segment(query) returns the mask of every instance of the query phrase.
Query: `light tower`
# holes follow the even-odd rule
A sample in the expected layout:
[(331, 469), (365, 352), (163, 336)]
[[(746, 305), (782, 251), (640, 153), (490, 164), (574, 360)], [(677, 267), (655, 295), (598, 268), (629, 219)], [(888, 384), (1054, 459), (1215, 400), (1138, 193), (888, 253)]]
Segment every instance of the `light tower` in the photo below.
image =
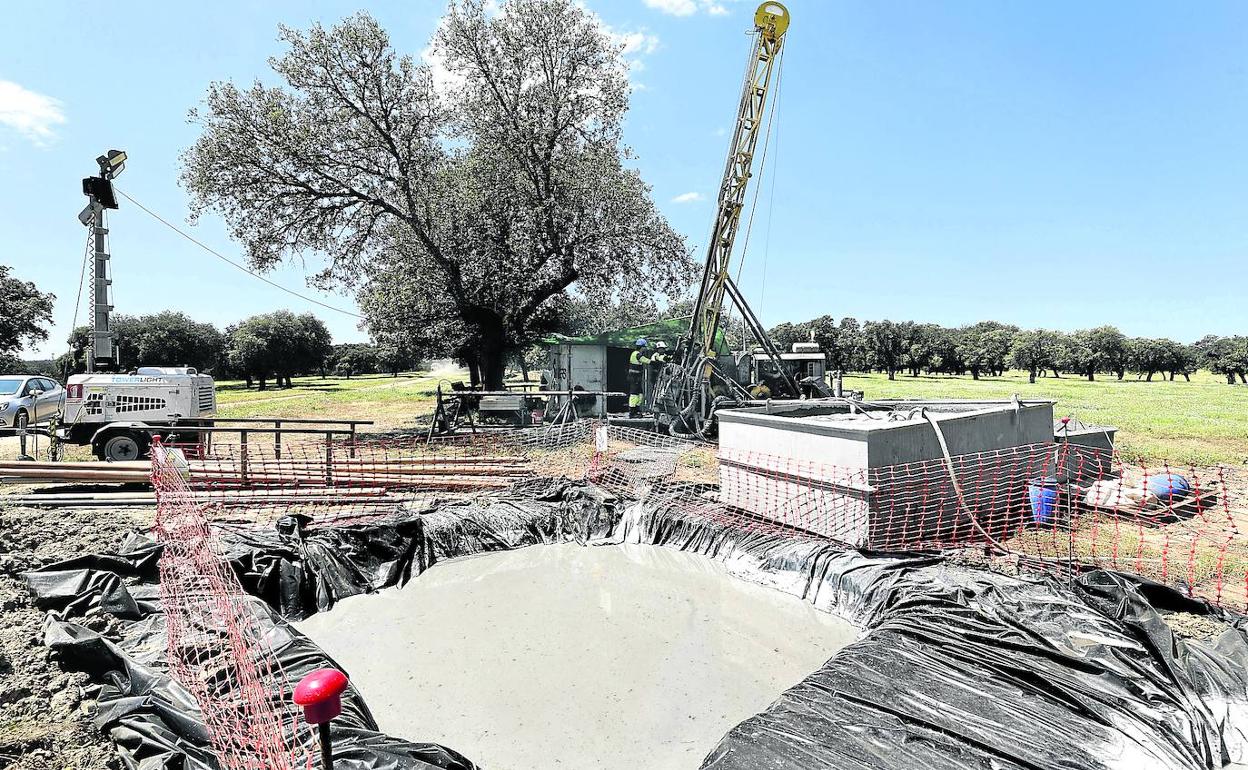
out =
[(117, 361), (111, 324), (112, 309), (110, 264), (104, 215), (105, 209), (116, 209), (118, 206), (111, 181), (122, 172), (127, 157), (125, 152), (113, 149), (95, 159), (99, 167), (98, 176), (84, 178), (82, 182), (83, 193), (89, 197), (89, 205), (79, 214), (79, 220), (92, 230), (94, 249), (91, 287), (92, 301), (92, 338), (87, 360), (87, 371), (116, 369)]

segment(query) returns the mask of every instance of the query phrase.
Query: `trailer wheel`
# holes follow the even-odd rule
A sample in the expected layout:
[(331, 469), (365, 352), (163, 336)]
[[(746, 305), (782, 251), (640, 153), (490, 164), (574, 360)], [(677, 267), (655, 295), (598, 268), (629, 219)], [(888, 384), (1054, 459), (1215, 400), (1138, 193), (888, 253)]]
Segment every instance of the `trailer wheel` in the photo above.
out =
[(96, 453), (99, 460), (117, 462), (139, 460), (147, 453), (147, 443), (144, 437), (134, 432), (128, 431), (121, 431), (109, 435), (97, 446)]

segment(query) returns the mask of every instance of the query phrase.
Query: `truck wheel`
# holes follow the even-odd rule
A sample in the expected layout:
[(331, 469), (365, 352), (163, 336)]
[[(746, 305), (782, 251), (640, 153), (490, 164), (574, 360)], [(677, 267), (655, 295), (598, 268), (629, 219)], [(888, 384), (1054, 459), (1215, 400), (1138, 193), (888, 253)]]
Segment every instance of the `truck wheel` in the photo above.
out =
[(146, 441), (138, 434), (127, 431), (123, 431), (109, 435), (98, 447), (96, 453), (99, 460), (119, 462), (139, 460), (146, 452)]

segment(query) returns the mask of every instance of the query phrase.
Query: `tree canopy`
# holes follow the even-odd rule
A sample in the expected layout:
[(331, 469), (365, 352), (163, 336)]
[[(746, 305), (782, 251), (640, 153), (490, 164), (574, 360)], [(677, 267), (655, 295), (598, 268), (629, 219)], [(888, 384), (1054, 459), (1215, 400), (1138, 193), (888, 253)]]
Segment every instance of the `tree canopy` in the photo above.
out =
[[(213, 324), (195, 321), (183, 313), (174, 311), (162, 311), (157, 313), (140, 316), (116, 315), (113, 319), (113, 330), (122, 365), (128, 368), (140, 366), (191, 366), (203, 371), (215, 370), (222, 362), (224, 337)], [(91, 331), (89, 326), (79, 326), (73, 330), (69, 339), (70, 353), (59, 360), (59, 367), (65, 374), (86, 371), (87, 350), (91, 347)]]
[(222, 214), (258, 269), (311, 249), (330, 256), (330, 266), (317, 278), (356, 289), (371, 332), (426, 355), (456, 354), (491, 387), (501, 386), (506, 358), (552, 327), (563, 302), (572, 292), (591, 301), (630, 301), (659, 292), (674, 294), (691, 275), (687, 248), (656, 208), (620, 137), (629, 91), (621, 46), (614, 44), (591, 14), (573, 0), (507, 0), (496, 14), (487, 14), (485, 0), (453, 1), (428, 51), (457, 82), (454, 88), (438, 91), (428, 66), (396, 52), (378, 22), (362, 12), (327, 30), (318, 25), (305, 32), (281, 28), (288, 51), (270, 62), (282, 86), (212, 84), (198, 119), (203, 133), (185, 155), (184, 181), (197, 213), (212, 209)]
[(331, 335), (324, 323), (310, 313), (296, 315), (290, 311), (282, 310), (273, 313), (256, 315), (228, 328), (226, 332), (228, 366), (231, 372), (245, 377), (249, 381), (258, 380), (260, 389), (264, 390), (270, 377), (275, 378), (279, 386), (291, 387), (291, 376), (323, 369), (333, 347)]
[(12, 363), (15, 354), (26, 346), (46, 340), (48, 335), (47, 327), (51, 324), (55, 295), (39, 291), (34, 282), (24, 281), (11, 275), (11, 267), (0, 264), (0, 362)]

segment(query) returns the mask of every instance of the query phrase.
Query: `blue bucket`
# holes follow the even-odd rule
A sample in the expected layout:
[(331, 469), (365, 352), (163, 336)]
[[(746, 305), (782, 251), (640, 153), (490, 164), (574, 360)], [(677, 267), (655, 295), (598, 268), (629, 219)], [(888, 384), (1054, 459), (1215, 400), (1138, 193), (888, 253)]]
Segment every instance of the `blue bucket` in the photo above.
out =
[(1044, 526), (1052, 523), (1058, 500), (1058, 480), (1052, 476), (1040, 479), (1035, 479), (1028, 483), (1028, 492), (1032, 513), (1033, 524)]

